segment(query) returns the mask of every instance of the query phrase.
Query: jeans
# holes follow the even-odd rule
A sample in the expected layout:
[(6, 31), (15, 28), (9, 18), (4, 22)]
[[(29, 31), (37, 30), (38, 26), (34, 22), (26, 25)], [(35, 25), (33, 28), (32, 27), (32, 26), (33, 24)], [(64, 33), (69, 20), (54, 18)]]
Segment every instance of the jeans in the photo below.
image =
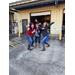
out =
[(66, 30), (62, 30), (62, 37), (64, 37), (65, 31)]
[(42, 44), (47, 44), (46, 40), (49, 38), (49, 34), (42, 39)]
[(31, 43), (34, 43), (34, 36), (30, 36), (26, 34), (26, 35), (28, 39), (28, 44), (30, 47)]
[(39, 44), (41, 39), (40, 38), (42, 37), (36, 37), (35, 35), (35, 43), (37, 43), (37, 39)]

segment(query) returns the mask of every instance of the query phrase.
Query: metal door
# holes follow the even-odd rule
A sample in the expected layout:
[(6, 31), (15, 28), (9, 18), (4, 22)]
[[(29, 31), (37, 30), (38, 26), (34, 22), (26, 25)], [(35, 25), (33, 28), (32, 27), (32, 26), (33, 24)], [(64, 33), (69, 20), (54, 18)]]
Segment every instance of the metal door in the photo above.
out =
[(25, 34), (26, 34), (27, 30), (25, 25), (29, 24), (28, 23), (28, 20), (26, 19), (22, 19), (22, 33)]

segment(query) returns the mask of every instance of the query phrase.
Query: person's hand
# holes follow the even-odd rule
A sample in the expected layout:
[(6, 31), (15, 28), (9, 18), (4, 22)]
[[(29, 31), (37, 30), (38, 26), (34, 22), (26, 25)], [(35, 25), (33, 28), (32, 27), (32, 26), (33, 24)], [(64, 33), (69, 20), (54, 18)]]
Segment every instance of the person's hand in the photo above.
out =
[(40, 33), (40, 29), (38, 32)]
[(41, 23), (38, 24), (41, 25)]
[(37, 19), (35, 19), (35, 22), (37, 22)]
[(54, 23), (56, 22), (54, 21), (53, 21)]
[(44, 30), (44, 27), (41, 29)]
[(26, 26), (27, 29), (28, 27), (28, 25), (24, 25)]

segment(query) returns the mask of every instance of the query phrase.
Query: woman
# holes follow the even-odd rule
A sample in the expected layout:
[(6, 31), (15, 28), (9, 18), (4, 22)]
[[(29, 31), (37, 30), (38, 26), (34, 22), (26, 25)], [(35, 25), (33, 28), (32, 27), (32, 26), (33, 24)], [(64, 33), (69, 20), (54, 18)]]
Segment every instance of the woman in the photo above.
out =
[(50, 46), (46, 41), (49, 37), (49, 33), (47, 31), (48, 28), (54, 23), (56, 22), (53, 22), (47, 26), (47, 22), (44, 22), (43, 27), (41, 32), (43, 36), (42, 42), (43, 46), (42, 52), (43, 51), (45, 51), (45, 44), (47, 44), (47, 47), (51, 47)]
[(39, 23), (36, 23), (35, 35), (35, 48), (37, 45), (37, 41), (38, 39), (39, 47), (40, 49), (40, 45), (41, 35), (41, 28), (39, 27)]
[(31, 46), (35, 47), (33, 46), (34, 40), (34, 35), (35, 31), (34, 24), (32, 22), (28, 28), (28, 24), (27, 27), (26, 25), (27, 31), (26, 35), (28, 39), (28, 50), (32, 51), (30, 50), (33, 50), (29, 47)]

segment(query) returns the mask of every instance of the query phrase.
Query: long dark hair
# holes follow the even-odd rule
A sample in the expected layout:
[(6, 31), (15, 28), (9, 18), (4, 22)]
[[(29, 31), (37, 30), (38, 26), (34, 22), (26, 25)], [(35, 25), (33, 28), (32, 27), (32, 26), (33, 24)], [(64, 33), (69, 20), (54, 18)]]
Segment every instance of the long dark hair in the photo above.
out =
[(30, 23), (30, 29), (32, 29), (31, 25), (33, 24), (34, 26), (34, 23)]

